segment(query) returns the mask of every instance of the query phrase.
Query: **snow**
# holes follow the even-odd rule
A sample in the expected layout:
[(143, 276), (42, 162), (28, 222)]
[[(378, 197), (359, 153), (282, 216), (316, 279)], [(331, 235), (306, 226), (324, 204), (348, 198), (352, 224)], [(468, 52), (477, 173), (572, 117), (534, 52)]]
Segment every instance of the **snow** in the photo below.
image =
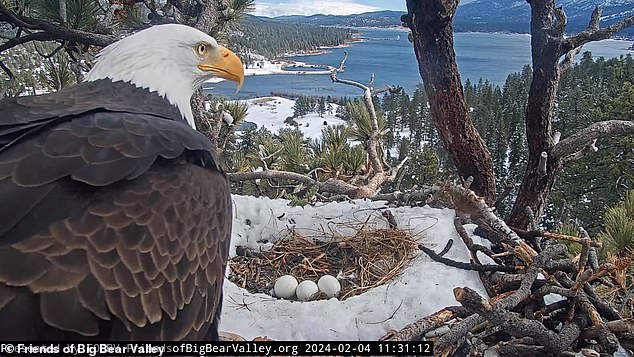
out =
[[(365, 293), (340, 301), (335, 298), (308, 302), (300, 302), (277, 299), (265, 294), (252, 294), (225, 279), (223, 311), (220, 330), (238, 334), (249, 340), (261, 336), (279, 340), (376, 340), (392, 329), (401, 329), (406, 325), (448, 306), (458, 305), (453, 296), (453, 287), (470, 287), (486, 297), (485, 291), (476, 272), (460, 270), (432, 261), (425, 253), (417, 255), (403, 272), (392, 280)], [(315, 206), (291, 207), (286, 200), (234, 195), (234, 223), (230, 255), (235, 257), (235, 246), (242, 245), (262, 250), (270, 249), (273, 241), (282, 236), (284, 229), (295, 228), (299, 233), (313, 235), (318, 231), (329, 231), (338, 223), (364, 222), (370, 216), (368, 224), (383, 229), (388, 226), (379, 209), (386, 208), (386, 203), (381, 201), (359, 200), (342, 203), (329, 203)], [(450, 238), (454, 240), (453, 246), (444, 257), (465, 262), (469, 261), (469, 252), (455, 231), (453, 221), (455, 214), (453, 210), (426, 207), (408, 207), (390, 208), (401, 229), (411, 229), (425, 246), (440, 252)], [(489, 246), (488, 242), (477, 236), (473, 236), (474, 242)], [(467, 230), (471, 235), (476, 225), (466, 225)]]
[[(279, 130), (284, 128), (291, 129), (296, 128), (284, 122), (287, 117), (293, 117), (293, 112), (294, 100), (278, 97), (263, 97), (247, 100), (248, 108), (248, 113), (244, 121), (255, 123), (259, 128), (264, 127), (275, 134), (279, 133)], [(320, 138), (322, 129), (328, 126), (344, 125), (347, 123), (334, 115), (338, 106), (335, 104), (331, 104), (333, 114), (324, 114), (323, 118), (316, 114), (312, 113), (294, 119), (299, 125), (298, 129), (303, 132), (305, 138)], [(323, 125), (325, 121), (328, 125)]]
[[(294, 75), (319, 75), (330, 74), (335, 68), (331, 66), (321, 66), (300, 61), (282, 60), (270, 60), (262, 57), (245, 67), (244, 73), (245, 77), (257, 75), (285, 74)], [(225, 80), (224, 79), (215, 77), (205, 81), (208, 83), (217, 83)], [(306, 70), (288, 70), (284, 68), (288, 66), (306, 68)]]

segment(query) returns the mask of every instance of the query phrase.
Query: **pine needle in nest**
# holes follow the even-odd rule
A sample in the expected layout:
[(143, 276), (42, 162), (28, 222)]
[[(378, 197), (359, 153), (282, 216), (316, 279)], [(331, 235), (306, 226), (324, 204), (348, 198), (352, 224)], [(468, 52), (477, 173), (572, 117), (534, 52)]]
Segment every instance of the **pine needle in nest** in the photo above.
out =
[(291, 229), (267, 251), (255, 251), (237, 246), (237, 256), (229, 262), (230, 269), (229, 280), (253, 293), (269, 293), (278, 277), (288, 274), (294, 276), (298, 281), (311, 280), (316, 282), (321, 276), (328, 274), (338, 277), (342, 287), (339, 297), (342, 300), (361, 293), (385, 283), (400, 273), (417, 252), (417, 240), (408, 230), (394, 229), (373, 229), (363, 226), (352, 235), (344, 236), (335, 232), (330, 238), (323, 235), (309, 236), (302, 235)]

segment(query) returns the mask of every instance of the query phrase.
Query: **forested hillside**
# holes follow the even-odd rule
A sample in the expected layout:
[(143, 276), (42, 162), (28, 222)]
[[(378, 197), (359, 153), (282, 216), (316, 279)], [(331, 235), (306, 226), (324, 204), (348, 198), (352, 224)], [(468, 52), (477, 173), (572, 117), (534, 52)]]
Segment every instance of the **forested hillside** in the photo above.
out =
[(280, 23), (263, 20), (253, 16), (247, 16), (239, 31), (235, 31), (230, 34), (230, 42), (237, 51), (243, 53), (255, 53), (269, 58), (278, 57), (290, 52), (303, 52), (316, 50), (323, 46), (337, 46), (352, 38), (354, 30), (334, 27), (323, 27), (314, 25), (292, 24)]
[[(499, 195), (496, 205), (502, 216), (508, 216), (519, 184), (523, 178), (527, 156), (524, 120), (525, 107), (532, 73), (527, 65), (522, 72), (509, 75), (505, 84), (501, 88), (481, 79), (476, 83), (467, 80), (464, 86), (465, 95), (473, 119), (493, 156)], [(627, 137), (598, 141), (599, 151), (569, 166), (555, 183), (545, 223), (552, 229), (566, 223), (582, 225), (595, 233), (600, 230), (606, 210), (624, 198), (626, 192), (634, 186), (634, 143)], [(237, 148), (232, 148), (234, 168), (238, 170), (261, 165), (257, 153), (261, 144), (269, 151), (279, 153), (269, 158), (269, 166), (288, 170), (297, 169), (296, 163), (302, 162), (300, 173), (317, 169), (322, 179), (330, 177), (350, 177), (363, 172), (365, 163), (360, 152), (355, 151), (355, 139), (360, 142), (366, 132), (369, 120), (359, 109), (362, 105), (358, 100), (342, 98), (340, 116), (350, 124), (347, 128), (325, 130), (321, 143), (305, 141), (300, 130), (286, 131), (279, 135), (273, 135), (265, 130), (248, 130)], [(453, 168), (431, 122), (427, 96), (420, 85), (412, 95), (396, 90), (375, 99), (379, 112), (380, 126), (391, 129), (386, 137), (385, 147), (390, 153), (389, 162), (394, 165), (406, 157), (410, 157), (397, 181), (386, 186), (385, 191), (397, 188), (402, 190), (434, 184), (453, 175)], [(591, 123), (611, 119), (634, 120), (634, 59), (630, 56), (619, 59), (592, 59), (591, 53), (585, 53), (581, 61), (563, 76), (558, 96), (555, 128), (566, 137)], [(279, 189), (264, 186), (258, 186), (258, 193), (279, 194)], [(240, 185), (240, 192), (251, 193), (255, 186), (249, 183)], [(317, 113), (319, 106), (314, 106)]]
[[(606, 209), (623, 199), (628, 189), (634, 188), (634, 143), (627, 136), (596, 142), (599, 151), (582, 159), (566, 168), (555, 183), (545, 223), (552, 225), (566, 223), (576, 223), (597, 232), (602, 223)], [(525, 137), (524, 115), (532, 69), (527, 66), (521, 73), (511, 74), (502, 88), (493, 85), (484, 79), (472, 84), (468, 79), (464, 87), (466, 100), (470, 108), (472, 117), (493, 156), (499, 194), (497, 207), (504, 216), (508, 214), (513, 202), (515, 191), (524, 174), (527, 153)], [(558, 94), (554, 130), (561, 132), (562, 137), (566, 137), (595, 122), (613, 119), (634, 120), (634, 59), (630, 56), (619, 59), (593, 59), (590, 53), (586, 52), (580, 62), (563, 76)], [(410, 129), (411, 136), (400, 141), (396, 140), (394, 146), (405, 143), (416, 151), (421, 142), (432, 147), (438, 154), (444, 167), (450, 167), (429, 120), (424, 89), (419, 88), (410, 99), (403, 95), (396, 99), (392, 95), (384, 97), (383, 106), (386, 111), (387, 122), (396, 130), (401, 125)], [(409, 101), (409, 111), (405, 112), (401, 107)], [(414, 120), (419, 116), (423, 118), (422, 123)], [(390, 105), (398, 111), (391, 110)]]

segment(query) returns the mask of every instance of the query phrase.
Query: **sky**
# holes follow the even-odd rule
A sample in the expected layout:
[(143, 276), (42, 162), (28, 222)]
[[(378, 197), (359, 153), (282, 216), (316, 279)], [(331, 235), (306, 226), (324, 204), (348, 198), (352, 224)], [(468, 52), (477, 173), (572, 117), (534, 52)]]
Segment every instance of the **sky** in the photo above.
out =
[(323, 14), (343, 15), (383, 10), (390, 10), (405, 11), (405, 0), (256, 0), (253, 15), (272, 17), (286, 15), (310, 15), (322, 13)]

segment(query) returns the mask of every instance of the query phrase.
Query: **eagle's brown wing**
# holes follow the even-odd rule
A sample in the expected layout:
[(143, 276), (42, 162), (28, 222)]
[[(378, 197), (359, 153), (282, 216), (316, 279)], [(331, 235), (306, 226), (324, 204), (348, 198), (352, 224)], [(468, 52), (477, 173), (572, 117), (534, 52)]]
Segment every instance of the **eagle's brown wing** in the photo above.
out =
[(168, 340), (216, 338), (225, 267), (228, 257), (232, 217), (229, 187), (207, 139), (182, 123), (146, 114), (93, 110), (82, 114), (58, 115), (56, 119), (37, 118), (45, 125), (29, 129), (0, 150), (0, 339), (56, 339), (71, 338)]

